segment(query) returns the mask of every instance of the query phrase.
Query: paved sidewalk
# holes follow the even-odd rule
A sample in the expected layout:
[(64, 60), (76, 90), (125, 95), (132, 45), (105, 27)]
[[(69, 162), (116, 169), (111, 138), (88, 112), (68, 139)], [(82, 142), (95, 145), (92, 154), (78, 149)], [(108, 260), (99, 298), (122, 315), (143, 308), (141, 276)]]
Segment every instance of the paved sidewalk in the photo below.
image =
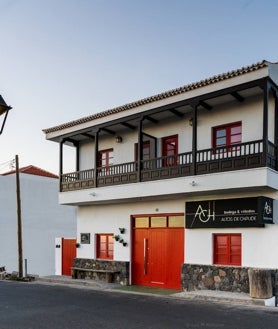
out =
[[(228, 292), (211, 290), (198, 290), (200, 291), (186, 292), (180, 292), (170, 291), (167, 296), (175, 298), (183, 298), (193, 300), (211, 301), (221, 303), (242, 304), (249, 305), (264, 306), (275, 307), (275, 301), (274, 297), (266, 300), (262, 299), (255, 299), (250, 297), (249, 294)], [(127, 286), (131, 289), (124, 289), (124, 287), (119, 284), (113, 283), (107, 283), (102, 281), (98, 281), (81, 279), (73, 279), (69, 276), (47, 276), (43, 277), (36, 277), (35, 282), (45, 283), (60, 284), (91, 288), (90, 289), (115, 291), (125, 293), (143, 294), (162, 295), (167, 295), (162, 293), (161, 294), (161, 289), (150, 289), (150, 293), (148, 290), (142, 289), (143, 292), (137, 289), (132, 290), (132, 286)]]

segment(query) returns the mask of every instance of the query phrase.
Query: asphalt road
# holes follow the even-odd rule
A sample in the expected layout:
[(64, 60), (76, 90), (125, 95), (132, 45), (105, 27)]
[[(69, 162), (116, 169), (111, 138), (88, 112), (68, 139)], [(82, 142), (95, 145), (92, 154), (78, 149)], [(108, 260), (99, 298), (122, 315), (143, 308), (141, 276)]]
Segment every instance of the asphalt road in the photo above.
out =
[(147, 329), (212, 328), (239, 329), (243, 328), (262, 329), (278, 328), (278, 309), (274, 308), (220, 304), (209, 302), (192, 301), (170, 297), (140, 295), (96, 290), (85, 288), (79, 288), (49, 284), (12, 282), (8, 281), (0, 281), (0, 329), (68, 329), (72, 328), (79, 329), (95, 328), (102, 329), (133, 329), (142, 328)]

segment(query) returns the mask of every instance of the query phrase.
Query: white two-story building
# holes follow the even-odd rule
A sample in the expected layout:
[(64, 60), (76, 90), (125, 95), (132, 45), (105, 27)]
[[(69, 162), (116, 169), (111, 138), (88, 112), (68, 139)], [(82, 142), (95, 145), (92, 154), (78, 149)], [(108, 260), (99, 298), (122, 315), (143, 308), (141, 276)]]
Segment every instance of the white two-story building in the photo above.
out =
[[(261, 62), (213, 77), (83, 118), (43, 130), (47, 139), (60, 144), (60, 189), (59, 200), (60, 204), (77, 206), (77, 239), (80, 244), (73, 266), (93, 271), (78, 271), (78, 277), (98, 278), (97, 270), (115, 271), (113, 280), (120, 283), (171, 288), (198, 289), (203, 288), (242, 291), (248, 291), (247, 268), (278, 269), (278, 208), (278, 169), (277, 156), (278, 134), (278, 63)], [(76, 149), (75, 172), (64, 172), (64, 144)]]

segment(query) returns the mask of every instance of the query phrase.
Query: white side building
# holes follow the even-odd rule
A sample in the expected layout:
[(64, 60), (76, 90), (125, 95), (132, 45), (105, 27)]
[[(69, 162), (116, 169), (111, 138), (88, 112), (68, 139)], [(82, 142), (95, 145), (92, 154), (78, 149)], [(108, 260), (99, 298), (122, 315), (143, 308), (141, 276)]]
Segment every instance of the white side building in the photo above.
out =
[[(29, 166), (20, 169), (20, 187), (21, 207), (22, 229), (22, 239), (23, 259), (27, 261), (27, 268), (28, 274), (34, 274), (42, 276), (55, 274), (55, 237), (76, 237), (76, 207), (69, 207), (58, 204), (59, 180), (57, 176), (39, 168), (33, 166)], [(8, 272), (18, 271), (18, 254), (17, 213), (16, 176), (14, 171), (0, 175), (0, 206), (1, 210), (0, 221), (0, 262), (1, 266), (5, 266)], [(25, 261), (22, 268), (25, 269)]]

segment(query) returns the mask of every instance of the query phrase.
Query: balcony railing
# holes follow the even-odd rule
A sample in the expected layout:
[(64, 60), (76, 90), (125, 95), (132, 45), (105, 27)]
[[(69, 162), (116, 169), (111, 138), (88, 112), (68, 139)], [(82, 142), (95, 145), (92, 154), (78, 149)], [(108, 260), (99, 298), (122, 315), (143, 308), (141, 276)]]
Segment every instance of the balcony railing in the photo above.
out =
[(277, 166), (277, 157), (276, 146), (269, 141), (266, 148), (262, 140), (258, 140), (250, 142), (237, 144), (229, 146), (199, 150), (195, 153), (191, 152), (182, 153), (177, 155), (162, 157), (146, 160), (142, 160), (140, 163), (136, 161), (104, 167), (100, 167), (95, 170), (93, 169), (78, 171), (61, 175), (61, 192), (89, 188), (115, 185), (165, 179), (179, 177), (212, 173), (261, 167), (269, 167), (276, 170)]

